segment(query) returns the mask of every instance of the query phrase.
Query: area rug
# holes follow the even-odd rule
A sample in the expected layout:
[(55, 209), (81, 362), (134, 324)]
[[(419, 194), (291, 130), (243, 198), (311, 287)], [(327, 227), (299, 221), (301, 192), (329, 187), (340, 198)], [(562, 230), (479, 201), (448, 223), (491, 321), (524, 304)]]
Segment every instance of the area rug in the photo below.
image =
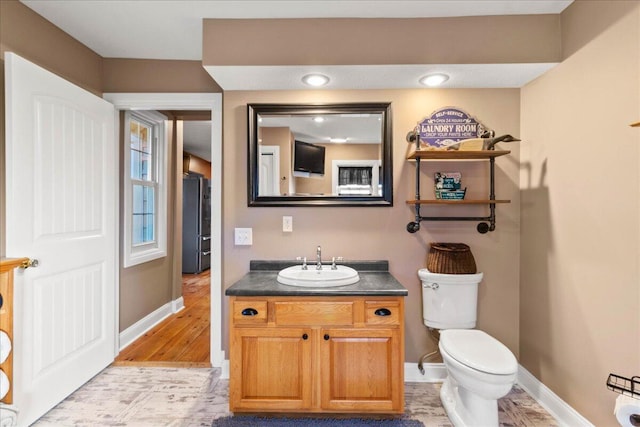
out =
[(257, 427), (261, 426), (268, 427), (366, 427), (425, 427), (421, 421), (404, 418), (382, 419), (342, 418), (313, 418), (301, 417), (297, 418), (275, 417), (240, 416), (229, 416), (216, 419), (212, 422), (212, 427)]

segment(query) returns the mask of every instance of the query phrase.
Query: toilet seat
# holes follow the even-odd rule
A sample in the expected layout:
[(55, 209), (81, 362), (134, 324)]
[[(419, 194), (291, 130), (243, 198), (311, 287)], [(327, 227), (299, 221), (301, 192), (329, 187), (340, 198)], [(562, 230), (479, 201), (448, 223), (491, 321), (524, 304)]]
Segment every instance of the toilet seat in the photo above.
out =
[(475, 370), (486, 373), (496, 375), (511, 375), (517, 372), (517, 361), (511, 351), (503, 344), (483, 331), (467, 329), (450, 329), (440, 331), (440, 347), (444, 351), (452, 358), (464, 365)]

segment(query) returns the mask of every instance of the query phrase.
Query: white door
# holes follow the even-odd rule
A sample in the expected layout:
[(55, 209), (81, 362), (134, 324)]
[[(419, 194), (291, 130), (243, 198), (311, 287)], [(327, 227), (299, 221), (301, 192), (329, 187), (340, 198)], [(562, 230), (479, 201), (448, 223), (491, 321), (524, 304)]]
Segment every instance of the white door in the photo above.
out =
[(15, 329), (13, 388), (14, 404), (19, 411), (18, 422), (20, 426), (30, 424), (113, 361), (116, 350), (116, 325), (117, 259), (118, 159), (114, 133), (115, 108), (109, 103), (16, 55), (8, 53), (5, 57), (6, 92), (6, 219), (7, 223), (6, 250), (8, 257), (28, 257), (39, 260), (39, 266), (16, 272), (15, 291)]
[(280, 196), (279, 179), (279, 146), (260, 146), (259, 149), (260, 156), (259, 179), (258, 196)]

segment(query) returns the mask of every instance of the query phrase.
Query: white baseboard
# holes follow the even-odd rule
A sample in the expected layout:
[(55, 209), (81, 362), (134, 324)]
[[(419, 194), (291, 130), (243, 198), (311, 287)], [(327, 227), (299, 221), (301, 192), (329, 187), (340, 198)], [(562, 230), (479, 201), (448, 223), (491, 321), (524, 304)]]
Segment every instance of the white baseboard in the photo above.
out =
[(427, 382), (432, 383), (439, 382), (443, 382), (446, 377), (446, 370), (443, 363), (425, 363), (423, 367), (425, 371), (424, 375), (419, 371), (417, 362), (411, 363), (405, 362), (404, 367), (404, 378), (405, 382)]
[(229, 378), (229, 361), (228, 359), (224, 359), (221, 366), (221, 379), (225, 379), (228, 380)]
[(575, 427), (581, 426), (588, 427), (594, 427), (591, 423), (568, 404), (564, 401), (523, 367), (519, 365), (517, 384), (524, 390), (555, 418), (560, 426)]
[(176, 313), (181, 310), (184, 309), (184, 300), (182, 296), (181, 296), (175, 300), (171, 301), (171, 305), (172, 313)]
[(181, 296), (177, 299), (169, 302), (160, 307), (126, 329), (119, 334), (119, 350), (121, 351), (167, 317), (184, 308), (184, 301)]

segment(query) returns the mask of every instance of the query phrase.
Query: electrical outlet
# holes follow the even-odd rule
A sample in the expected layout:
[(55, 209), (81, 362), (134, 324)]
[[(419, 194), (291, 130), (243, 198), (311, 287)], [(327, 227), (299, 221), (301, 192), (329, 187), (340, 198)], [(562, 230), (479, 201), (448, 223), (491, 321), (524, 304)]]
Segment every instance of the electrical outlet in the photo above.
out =
[(235, 228), (234, 238), (236, 246), (243, 245), (252, 245), (252, 228)]
[(293, 221), (292, 216), (283, 216), (282, 219), (282, 231), (285, 232), (292, 232), (293, 230)]

